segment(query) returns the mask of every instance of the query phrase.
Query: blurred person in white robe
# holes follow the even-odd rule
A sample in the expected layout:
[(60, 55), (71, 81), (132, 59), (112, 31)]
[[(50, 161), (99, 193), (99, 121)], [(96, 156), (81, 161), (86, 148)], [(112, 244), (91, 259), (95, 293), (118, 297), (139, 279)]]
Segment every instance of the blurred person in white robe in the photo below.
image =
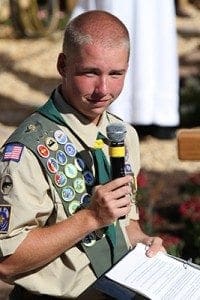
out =
[(174, 0), (164, 0), (166, 1), (155, 0), (79, 0), (72, 12), (71, 18), (85, 11), (94, 9), (105, 10), (115, 15), (123, 21), (127, 27), (129, 31), (131, 43), (131, 50), (129, 68), (126, 77), (124, 89), (118, 98), (110, 107), (110, 111), (134, 126), (141, 138), (149, 134), (161, 139), (169, 139), (175, 137), (175, 131), (179, 124), (179, 75), (177, 45), (176, 19), (175, 6)]

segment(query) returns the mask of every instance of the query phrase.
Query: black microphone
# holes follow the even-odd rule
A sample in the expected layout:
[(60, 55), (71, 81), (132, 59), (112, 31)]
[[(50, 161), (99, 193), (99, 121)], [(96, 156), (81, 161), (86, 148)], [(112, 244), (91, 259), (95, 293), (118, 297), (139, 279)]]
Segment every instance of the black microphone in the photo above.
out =
[(125, 176), (125, 148), (124, 141), (126, 133), (126, 129), (124, 125), (121, 123), (111, 123), (106, 127), (107, 135), (107, 136), (109, 140), (109, 152), (111, 167), (111, 173), (112, 179), (114, 179)]
[[(106, 127), (107, 135), (107, 136), (109, 140), (109, 152), (111, 167), (111, 173), (112, 179), (114, 179), (125, 176), (125, 148), (124, 141), (126, 133), (126, 129), (124, 125), (121, 123), (111, 123)], [(124, 219), (125, 215), (118, 218), (120, 219)]]

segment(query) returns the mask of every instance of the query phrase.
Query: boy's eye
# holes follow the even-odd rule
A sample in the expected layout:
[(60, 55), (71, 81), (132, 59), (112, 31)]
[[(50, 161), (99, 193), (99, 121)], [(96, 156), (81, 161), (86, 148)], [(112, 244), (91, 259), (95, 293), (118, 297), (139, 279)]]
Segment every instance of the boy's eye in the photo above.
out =
[(117, 78), (124, 75), (124, 72), (114, 72), (110, 73), (110, 77), (111, 75), (113, 78)]
[(92, 77), (99, 74), (94, 70), (85, 70), (83, 71), (78, 71), (76, 74), (79, 76), (83, 76)]
[(85, 72), (84, 75), (86, 75), (88, 77), (92, 77), (98, 74), (96, 74), (96, 73), (92, 71), (93, 72)]
[(114, 75), (118, 76), (121, 76), (125, 74), (125, 70), (123, 69), (119, 69), (117, 70), (112, 70), (108, 73), (112, 76), (116, 76)]

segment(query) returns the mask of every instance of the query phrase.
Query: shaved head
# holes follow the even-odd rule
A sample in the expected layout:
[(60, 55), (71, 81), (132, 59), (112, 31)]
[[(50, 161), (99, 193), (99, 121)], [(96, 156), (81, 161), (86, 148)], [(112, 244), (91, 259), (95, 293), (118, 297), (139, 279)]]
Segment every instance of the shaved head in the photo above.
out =
[(127, 48), (128, 57), (129, 55), (130, 43), (129, 38), (129, 34), (127, 29), (123, 23), (116, 17), (108, 12), (95, 10), (93, 11), (89, 11), (82, 14), (73, 19), (68, 24), (65, 30), (63, 45), (63, 51), (66, 56), (66, 58), (70, 58), (73, 54), (80, 50), (81, 46), (88, 45), (86, 44), (100, 45), (106, 48), (119, 47), (123, 46)]

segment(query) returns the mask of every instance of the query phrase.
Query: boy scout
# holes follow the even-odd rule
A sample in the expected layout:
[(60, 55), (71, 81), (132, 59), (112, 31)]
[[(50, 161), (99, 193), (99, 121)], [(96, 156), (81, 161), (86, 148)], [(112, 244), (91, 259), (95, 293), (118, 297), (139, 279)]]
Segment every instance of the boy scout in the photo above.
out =
[[(2, 279), (16, 285), (10, 299), (50, 299), (54, 297), (66, 299), (76, 298), (90, 285), (138, 242), (150, 245), (147, 255), (152, 256), (160, 250), (164, 251), (160, 237), (150, 237), (143, 233), (138, 224), (138, 214), (133, 195), (136, 187), (132, 180), (139, 172), (139, 148), (137, 134), (133, 128), (107, 111), (107, 107), (117, 98), (121, 91), (128, 66), (129, 50), (129, 37), (126, 27), (115, 17), (103, 11), (89, 11), (75, 18), (66, 27), (63, 45), (63, 52), (58, 55), (57, 69), (62, 79), (61, 85), (55, 89), (47, 103), (22, 123), (7, 141), (3, 147), (0, 158), (1, 181), (0, 231), (0, 247), (1, 253), (0, 274)], [(114, 180), (110, 180), (108, 146), (109, 142), (106, 136), (106, 126), (114, 122), (123, 123), (126, 128), (125, 144), (126, 148), (125, 170), (132, 174)], [(126, 215), (125, 219), (119, 218)]]

